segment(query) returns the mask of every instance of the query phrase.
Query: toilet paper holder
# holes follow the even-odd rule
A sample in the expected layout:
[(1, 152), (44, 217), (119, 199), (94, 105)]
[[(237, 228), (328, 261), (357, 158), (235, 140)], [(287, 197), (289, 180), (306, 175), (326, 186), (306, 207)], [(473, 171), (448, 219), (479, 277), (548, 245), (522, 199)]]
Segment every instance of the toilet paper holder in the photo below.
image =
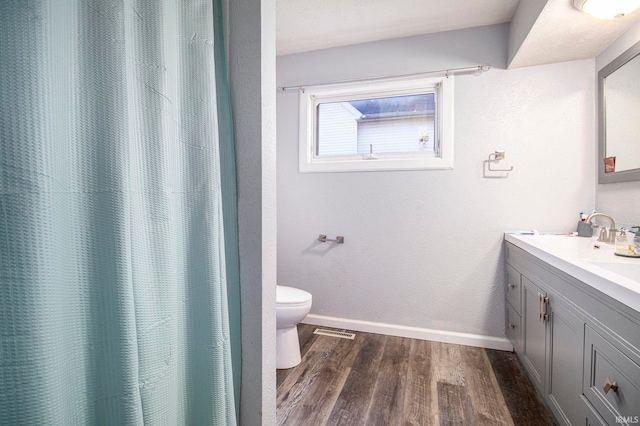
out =
[(343, 244), (344, 242), (344, 236), (336, 236), (336, 238), (334, 239), (328, 239), (326, 234), (320, 234), (318, 238), (318, 241), (323, 242), (335, 242), (338, 244)]
[(512, 171), (515, 167), (511, 166), (507, 168), (493, 168), (491, 167), (492, 163), (497, 161), (502, 160), (505, 158), (505, 151), (495, 151), (494, 153), (490, 153), (486, 162), (488, 166), (488, 170), (490, 171), (507, 172)]

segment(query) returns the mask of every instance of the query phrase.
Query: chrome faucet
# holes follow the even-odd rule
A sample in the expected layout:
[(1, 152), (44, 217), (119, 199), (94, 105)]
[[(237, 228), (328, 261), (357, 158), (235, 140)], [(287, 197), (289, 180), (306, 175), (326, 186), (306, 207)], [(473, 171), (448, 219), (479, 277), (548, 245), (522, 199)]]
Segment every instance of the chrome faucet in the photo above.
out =
[[(615, 244), (617, 230), (615, 226), (615, 221), (609, 216), (603, 213), (593, 213), (587, 217), (586, 222), (590, 224), (592, 219), (597, 217), (601, 217), (609, 221), (609, 228), (604, 227), (601, 229), (598, 241), (607, 243), (608, 244)], [(592, 224), (592, 228), (595, 229), (593, 225)]]

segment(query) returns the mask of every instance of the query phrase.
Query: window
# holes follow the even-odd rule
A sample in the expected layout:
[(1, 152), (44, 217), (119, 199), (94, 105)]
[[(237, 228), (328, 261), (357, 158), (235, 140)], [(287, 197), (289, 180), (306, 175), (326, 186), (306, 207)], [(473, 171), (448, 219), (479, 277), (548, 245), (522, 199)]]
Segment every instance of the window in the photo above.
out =
[(300, 93), (300, 147), (299, 170), (303, 172), (330, 172), (353, 171), (445, 169), (451, 169), (453, 165), (453, 77), (366, 82), (310, 87)]

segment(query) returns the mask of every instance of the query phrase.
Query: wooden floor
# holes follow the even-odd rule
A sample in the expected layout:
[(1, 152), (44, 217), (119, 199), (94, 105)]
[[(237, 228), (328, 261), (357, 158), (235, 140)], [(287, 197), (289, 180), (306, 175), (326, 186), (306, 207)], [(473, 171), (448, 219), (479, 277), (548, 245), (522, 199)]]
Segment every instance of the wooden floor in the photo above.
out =
[(301, 324), (299, 330), (302, 358), (302, 363), (293, 369), (277, 371), (277, 419), (279, 425), (309, 426), (332, 425), (520, 425), (535, 426), (554, 425), (552, 418), (537, 395), (513, 353), (427, 341), (358, 332), (354, 340), (312, 334), (316, 326)]

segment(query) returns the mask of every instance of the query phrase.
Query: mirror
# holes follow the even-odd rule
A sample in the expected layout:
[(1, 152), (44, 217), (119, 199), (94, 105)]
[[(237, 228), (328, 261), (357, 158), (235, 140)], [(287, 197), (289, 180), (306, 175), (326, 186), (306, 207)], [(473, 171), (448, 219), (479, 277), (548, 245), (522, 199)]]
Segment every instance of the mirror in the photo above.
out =
[(599, 184), (640, 180), (640, 42), (633, 46), (601, 70), (598, 75), (599, 87), (599, 107), (598, 111), (599, 129)]

